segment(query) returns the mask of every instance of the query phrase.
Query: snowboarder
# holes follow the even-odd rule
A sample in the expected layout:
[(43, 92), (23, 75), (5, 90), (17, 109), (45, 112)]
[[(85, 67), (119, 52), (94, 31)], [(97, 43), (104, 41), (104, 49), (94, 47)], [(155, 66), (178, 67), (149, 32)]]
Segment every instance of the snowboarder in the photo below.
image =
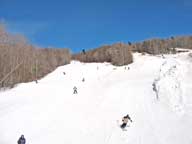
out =
[(73, 89), (73, 94), (77, 94), (77, 87), (75, 85)]
[(122, 122), (123, 122), (120, 127), (123, 129), (127, 126), (128, 121), (132, 122), (132, 121), (129, 115), (128, 114), (122, 118)]
[(24, 139), (24, 135), (21, 135), (21, 136), (18, 141), (17, 143), (20, 144), (25, 144), (26, 142), (25, 137)]

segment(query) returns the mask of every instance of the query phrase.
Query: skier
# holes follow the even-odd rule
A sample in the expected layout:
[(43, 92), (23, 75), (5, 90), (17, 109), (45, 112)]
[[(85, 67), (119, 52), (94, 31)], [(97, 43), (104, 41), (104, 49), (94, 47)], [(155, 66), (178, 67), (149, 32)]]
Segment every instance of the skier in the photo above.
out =
[(85, 55), (86, 54), (85, 49), (82, 49), (82, 53)]
[(132, 122), (132, 121), (129, 115), (128, 114), (122, 118), (122, 122), (123, 122), (120, 127), (123, 129), (127, 126), (128, 121)]
[(77, 94), (77, 87), (75, 85), (73, 89), (73, 94)]
[(18, 141), (17, 143), (20, 144), (25, 144), (26, 142), (25, 137), (24, 139), (24, 135), (21, 135), (21, 136)]
[(85, 80), (85, 78), (83, 78), (82, 81), (83, 83)]

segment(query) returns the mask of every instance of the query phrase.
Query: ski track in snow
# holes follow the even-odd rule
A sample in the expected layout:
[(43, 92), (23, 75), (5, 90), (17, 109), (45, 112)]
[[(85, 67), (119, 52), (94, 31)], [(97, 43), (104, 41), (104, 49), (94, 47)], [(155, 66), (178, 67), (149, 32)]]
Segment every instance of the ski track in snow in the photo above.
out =
[[(28, 144), (77, 144), (81, 143), (86, 144), (162, 144), (192, 144), (191, 130), (192, 126), (192, 100), (191, 96), (192, 92), (192, 79), (191, 75), (192, 69), (192, 58), (188, 58), (188, 53), (173, 55), (165, 55), (165, 59), (158, 56), (143, 55), (136, 53), (134, 56), (134, 63), (129, 65), (130, 69), (124, 69), (124, 67), (116, 67), (106, 63), (97, 63), (87, 64), (74, 61), (71, 64), (59, 67), (53, 72), (49, 74), (44, 78), (40, 80), (38, 84), (32, 82), (24, 84), (20, 84), (14, 88), (0, 93), (0, 144), (11, 144), (16, 143), (20, 135), (24, 134)], [(129, 123), (126, 131), (122, 131), (116, 122), (121, 123), (121, 118), (128, 113), (131, 117), (134, 123)], [(158, 100), (152, 86), (154, 80), (157, 88)], [(73, 94), (73, 86), (77, 87), (78, 94)], [(84, 77), (86, 82), (81, 82)], [(63, 72), (67, 73), (64, 76)]]

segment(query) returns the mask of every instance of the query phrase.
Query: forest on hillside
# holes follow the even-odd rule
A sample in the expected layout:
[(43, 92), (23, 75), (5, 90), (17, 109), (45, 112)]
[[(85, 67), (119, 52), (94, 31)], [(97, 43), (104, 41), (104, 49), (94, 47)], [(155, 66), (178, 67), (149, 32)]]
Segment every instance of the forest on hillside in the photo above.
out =
[(106, 45), (90, 50), (86, 51), (88, 52), (83, 51), (80, 53), (72, 55), (72, 59), (78, 60), (84, 62), (102, 62), (107, 61), (105, 62), (110, 62), (115, 65), (122, 66), (120, 65), (125, 65), (131, 63), (132, 63), (133, 59), (132, 56), (132, 52), (149, 53), (147, 54), (157, 55), (162, 54), (177, 53), (176, 48), (188, 49), (192, 49), (192, 36), (182, 36), (178, 37), (172, 37), (165, 39), (159, 39), (159, 38), (147, 40), (140, 42), (132, 43), (128, 41), (127, 43), (118, 43), (110, 45)]
[(24, 36), (17, 34), (14, 35), (7, 32), (4, 25), (0, 25), (0, 87), (13, 87), (15, 84), (24, 82), (35, 81), (43, 77), (47, 74), (54, 70), (58, 66), (70, 63), (71, 57), (71, 55), (69, 49), (42, 48), (38, 48), (28, 43), (27, 39)]

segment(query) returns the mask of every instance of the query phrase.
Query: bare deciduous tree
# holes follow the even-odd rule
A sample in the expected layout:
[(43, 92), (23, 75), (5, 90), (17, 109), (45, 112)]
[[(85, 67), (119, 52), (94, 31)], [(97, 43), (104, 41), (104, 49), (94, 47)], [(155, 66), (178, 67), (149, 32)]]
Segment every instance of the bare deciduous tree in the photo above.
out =
[(70, 51), (67, 49), (46, 49), (36, 48), (33, 46), (28, 44), (26, 39), (24, 36), (20, 35), (13, 35), (7, 32), (6, 31), (4, 26), (0, 24), (0, 87), (4, 86), (5, 87), (11, 87), (18, 83), (32, 81), (45, 76), (47, 74), (52, 71), (58, 66), (62, 65), (67, 64), (69, 63), (71, 58)]

